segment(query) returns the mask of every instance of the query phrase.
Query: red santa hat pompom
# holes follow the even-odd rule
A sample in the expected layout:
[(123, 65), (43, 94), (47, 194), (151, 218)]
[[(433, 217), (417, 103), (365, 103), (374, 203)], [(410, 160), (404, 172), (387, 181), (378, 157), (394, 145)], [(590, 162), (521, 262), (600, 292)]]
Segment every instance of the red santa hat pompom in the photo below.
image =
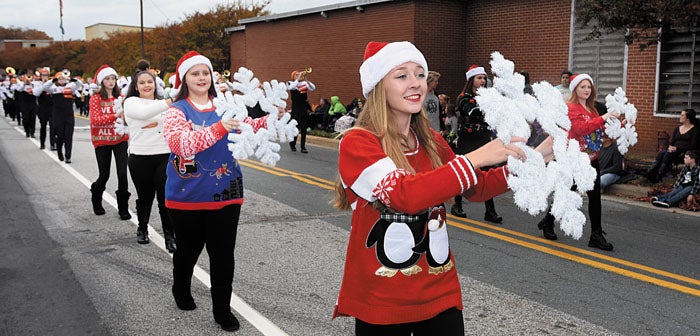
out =
[(475, 64), (471, 66), (470, 66), (467, 72), (466, 73), (466, 79), (468, 80), (473, 77), (480, 74), (486, 76), (486, 73), (484, 68)]
[(370, 41), (366, 46), (363, 63), (360, 68), (360, 73), (363, 95), (367, 98), (369, 94), (380, 80), (394, 68), (406, 62), (414, 62), (422, 66), (426, 74), (428, 73), (428, 67), (424, 56), (412, 43), (407, 41), (397, 42), (380, 42)]
[(115, 79), (117, 76), (117, 72), (106, 64), (104, 64), (96, 71), (95, 76), (98, 85), (101, 85), (103, 80), (107, 77), (111, 75), (115, 75)]
[(206, 65), (209, 69), (211, 74), (213, 72), (213, 68), (210, 60), (196, 51), (192, 50), (183, 55), (177, 63), (176, 72), (175, 84), (174, 88), (179, 89), (184, 79), (185, 74), (195, 65), (202, 64)]
[(588, 79), (592, 85), (593, 81), (591, 77), (587, 74), (576, 74), (571, 76), (570, 77), (570, 81), (569, 88), (571, 92), (575, 91), (576, 87), (584, 80)]

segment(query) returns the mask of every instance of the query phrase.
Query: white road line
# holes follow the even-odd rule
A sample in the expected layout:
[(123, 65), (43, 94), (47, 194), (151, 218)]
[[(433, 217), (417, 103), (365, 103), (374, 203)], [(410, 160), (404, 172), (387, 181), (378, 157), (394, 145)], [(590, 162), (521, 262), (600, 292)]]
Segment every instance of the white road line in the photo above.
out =
[[(254, 309), (234, 293), (232, 292), (230, 306), (264, 335), (269, 336), (287, 336), (287, 334), (272, 322)], [(59, 160), (56, 154), (51, 153), (49, 149), (43, 150), (43, 152), (55, 161), (89, 190), (92, 183), (86, 178), (68, 164)], [(149, 237), (153, 243), (166, 253), (172, 258), (165, 248), (164, 239), (153, 227), (149, 225)], [(195, 265), (194, 272), (194, 276), (208, 288), (211, 288), (210, 280), (210, 276), (207, 272), (197, 265)], [(116, 199), (110, 194), (104, 191), (102, 199), (114, 208), (118, 209)], [(132, 215), (131, 221), (134, 226), (138, 227), (138, 223), (135, 214), (129, 211)], [(24, 130), (17, 125), (14, 129), (24, 136), (25, 134)], [(39, 147), (39, 141), (34, 138), (26, 138)]]

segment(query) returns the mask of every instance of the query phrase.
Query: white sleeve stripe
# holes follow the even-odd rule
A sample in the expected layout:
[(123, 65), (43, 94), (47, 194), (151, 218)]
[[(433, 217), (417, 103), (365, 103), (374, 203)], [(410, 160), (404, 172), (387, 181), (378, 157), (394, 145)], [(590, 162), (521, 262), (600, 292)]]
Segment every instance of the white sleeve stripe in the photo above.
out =
[(366, 168), (362, 172), (354, 182), (350, 188), (360, 197), (370, 202), (371, 202), (377, 199), (373, 194), (374, 190), (381, 181), (390, 173), (396, 170), (397, 168), (394, 162), (388, 157), (384, 157)]
[(460, 194), (464, 192), (465, 189), (462, 180), (461, 175), (457, 170), (453, 161), (450, 161), (449, 164), (456, 176), (460, 184), (460, 188), (461, 188)]
[(465, 157), (467, 156), (462, 156), (467, 163), (470, 173), (469, 177), (470, 187), (472, 184), (476, 185), (478, 180), (477, 181), (476, 173), (474, 170), (474, 168), (470, 161)]
[(507, 182), (508, 179), (508, 175), (507, 177), (505, 166), (502, 170), (502, 172)]

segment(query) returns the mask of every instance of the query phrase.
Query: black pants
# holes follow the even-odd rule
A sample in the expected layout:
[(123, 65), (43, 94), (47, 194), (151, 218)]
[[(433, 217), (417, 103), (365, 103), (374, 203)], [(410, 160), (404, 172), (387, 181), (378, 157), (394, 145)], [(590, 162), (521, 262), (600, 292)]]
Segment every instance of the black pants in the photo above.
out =
[(462, 311), (455, 308), (451, 308), (434, 317), (424, 321), (400, 324), (396, 325), (376, 325), (367, 323), (358, 319), (355, 320), (355, 336), (431, 336), (435, 335), (448, 336), (464, 336), (464, 328)]
[(65, 145), (65, 156), (67, 159), (71, 158), (73, 137), (75, 122), (74, 116), (61, 116), (54, 113), (54, 125), (56, 128), (56, 144), (58, 153), (63, 153), (63, 149)]
[(27, 137), (34, 136), (35, 132), (36, 120), (38, 105), (35, 103), (25, 103), (22, 109), (24, 118), (23, 123), (24, 130)]
[[(205, 245), (209, 256), (212, 300), (215, 310), (229, 307), (232, 283), (235, 265), (234, 254), (241, 205), (235, 204), (216, 210), (183, 210), (169, 209), (174, 224), (177, 249), (173, 256), (173, 287), (189, 289), (194, 267)], [(218, 302), (221, 307), (216, 307)]]
[(95, 182), (97, 190), (104, 190), (106, 184), (110, 176), (111, 162), (112, 152), (114, 155), (115, 159), (118, 183), (118, 191), (128, 191), (127, 167), (128, 153), (127, 155), (128, 144), (127, 140), (115, 145), (106, 145), (95, 148), (95, 153), (98, 165), (99, 174), (98, 178)]
[[(306, 141), (307, 131), (308, 125), (307, 127), (308, 119), (306, 118), (301, 118), (297, 119), (294, 119), (298, 121), (297, 127), (299, 131), (301, 137), (300, 144), (301, 149), (306, 149), (305, 145)], [(292, 147), (296, 147), (297, 137), (295, 137), (290, 143), (291, 148)]]
[(53, 125), (51, 111), (42, 110), (40, 106), (38, 114), (40, 125), (40, 143), (42, 146), (45, 145), (47, 134), (47, 125), (50, 126), (49, 132), (49, 142), (51, 146), (55, 146), (56, 142), (55, 130), (55, 126), (51, 126)]
[(165, 194), (166, 168), (169, 161), (169, 154), (141, 155), (130, 154), (128, 158), (128, 166), (130, 175), (135, 187), (138, 196), (137, 205), (137, 211), (140, 230), (146, 230), (152, 207), (154, 196), (157, 199), (163, 231), (166, 235), (173, 232), (172, 221), (170, 217), (169, 212), (165, 207)]

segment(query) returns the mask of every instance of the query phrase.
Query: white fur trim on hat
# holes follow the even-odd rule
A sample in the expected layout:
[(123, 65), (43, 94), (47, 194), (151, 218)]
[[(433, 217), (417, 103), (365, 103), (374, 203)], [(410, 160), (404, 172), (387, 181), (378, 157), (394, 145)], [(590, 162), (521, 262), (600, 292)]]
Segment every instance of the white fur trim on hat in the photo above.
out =
[(116, 72), (113, 68), (109, 67), (105, 67), (105, 68), (100, 69), (98, 73), (96, 74), (97, 82), (98, 85), (102, 85), (102, 81), (106, 78), (111, 75), (114, 75), (115, 77), (119, 77), (118, 76)]
[(481, 74), (486, 76), (486, 72), (484, 68), (485, 67), (473, 67), (466, 72), (466, 79), (468, 80), (473, 77), (477, 75)]
[(180, 81), (183, 82), (185, 74), (194, 66), (199, 64), (203, 64), (207, 66), (212, 73), (213, 69), (211, 62), (207, 57), (200, 55), (195, 55), (183, 61), (178, 68), (177, 71)]
[(571, 80), (569, 86), (570, 91), (573, 93), (580, 82), (586, 79), (590, 81), (593, 85), (593, 81), (591, 77), (587, 74), (578, 74), (573, 76), (572, 75)]
[(391, 70), (400, 65), (407, 62), (414, 62), (422, 66), (426, 74), (428, 73), (428, 66), (424, 56), (411, 42), (406, 41), (389, 43), (363, 62), (359, 71), (360, 73), (363, 95), (367, 98), (369, 94), (374, 88)]

